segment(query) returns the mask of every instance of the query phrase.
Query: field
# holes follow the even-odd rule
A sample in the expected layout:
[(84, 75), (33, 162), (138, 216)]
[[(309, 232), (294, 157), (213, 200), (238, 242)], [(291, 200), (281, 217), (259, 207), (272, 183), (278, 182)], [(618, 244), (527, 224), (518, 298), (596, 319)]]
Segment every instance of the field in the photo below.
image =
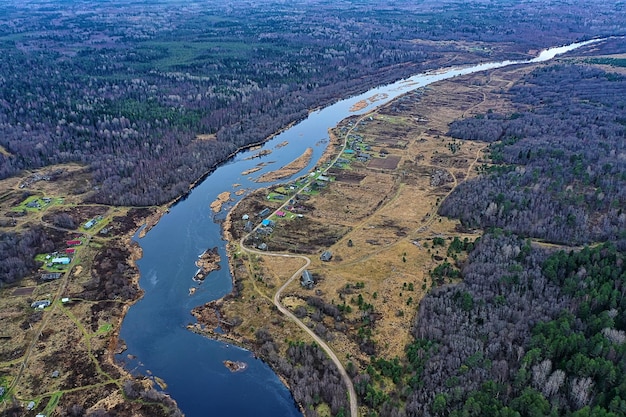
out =
[[(313, 182), (296, 196), (295, 191), (303, 187), (302, 181), (256, 192), (239, 203), (229, 215), (226, 226), (230, 239), (231, 264), (237, 281), (236, 293), (197, 311), (201, 323), (216, 323), (214, 309), (219, 309), (225, 322), (226, 336), (247, 345), (254, 344), (256, 330), (267, 327), (278, 341), (307, 340), (296, 326), (273, 312), (272, 296), (304, 263), (303, 259), (283, 258), (243, 253), (236, 242), (243, 237), (247, 246), (274, 252), (303, 253), (311, 259), (310, 271), (315, 281), (313, 289), (303, 288), (296, 279), (283, 294), (282, 302), (328, 343), (346, 365), (350, 362), (364, 371), (375, 356), (388, 360), (404, 356), (404, 349), (412, 339), (410, 332), (419, 302), (431, 286), (455, 280), (432, 272), (450, 265), (452, 269), (464, 260), (465, 253), (448, 250), (451, 241), (474, 242), (480, 231), (462, 230), (456, 222), (436, 215), (438, 205), (456, 185), (476, 175), (478, 166), (488, 163), (484, 153), (487, 144), (476, 142), (461, 142), (444, 135), (451, 121), (492, 110), (506, 112), (506, 101), (498, 94), (532, 68), (525, 67), (498, 70), (485, 74), (477, 74), (435, 84), (425, 90), (411, 93), (365, 116), (347, 118), (330, 135), (347, 141), (346, 152), (339, 140), (328, 146), (329, 152), (340, 159), (324, 173), (328, 180)], [(267, 216), (257, 216), (265, 207), (272, 213), (282, 206), (285, 216), (271, 215), (270, 230), (247, 235), (245, 214), (255, 225)], [(320, 261), (320, 254), (328, 249), (333, 257), (329, 262)], [(327, 167), (333, 156), (328, 154), (319, 167)], [(273, 198), (277, 193), (285, 196), (278, 200)]]

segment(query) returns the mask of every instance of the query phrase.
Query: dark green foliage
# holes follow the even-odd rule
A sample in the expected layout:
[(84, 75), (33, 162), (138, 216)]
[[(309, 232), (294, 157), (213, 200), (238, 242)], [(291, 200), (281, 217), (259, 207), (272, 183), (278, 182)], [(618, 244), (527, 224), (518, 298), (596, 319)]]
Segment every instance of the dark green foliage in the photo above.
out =
[(445, 246), (445, 242), (444, 238), (440, 237), (434, 237), (432, 241), (432, 244), (433, 248), (437, 246)]
[(433, 269), (430, 273), (431, 276), (437, 283), (442, 284), (444, 278), (459, 278), (460, 274), (459, 270), (449, 263), (450, 262), (445, 261)]

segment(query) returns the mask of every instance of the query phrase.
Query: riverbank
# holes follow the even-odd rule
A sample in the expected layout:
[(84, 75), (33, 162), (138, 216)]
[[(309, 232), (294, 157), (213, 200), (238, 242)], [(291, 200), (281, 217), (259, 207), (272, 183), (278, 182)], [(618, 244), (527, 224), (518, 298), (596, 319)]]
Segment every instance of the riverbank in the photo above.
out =
[[(394, 144), (387, 143), (370, 146), (375, 154), (370, 153), (371, 165), (358, 161), (348, 162), (352, 168), (358, 167), (361, 172), (354, 175), (337, 167), (325, 189), (306, 196), (296, 207), (302, 216), (278, 221), (273, 233), (286, 229), (289, 233), (268, 236), (269, 251), (280, 237), (282, 245), (294, 245), (301, 234), (316, 235), (310, 231), (329, 230), (328, 225), (339, 220), (352, 223), (342, 226), (342, 234), (324, 232), (325, 241), (320, 240), (315, 247), (298, 248), (316, 255), (321, 248), (330, 248), (334, 254), (332, 263), (323, 264), (315, 257), (312, 269), (316, 284), (314, 294), (323, 300), (323, 306), (315, 306), (311, 294), (296, 285), (285, 294), (294, 310), (304, 311), (308, 322), (333, 339), (332, 345), (344, 345), (360, 353), (354, 356), (359, 368), (369, 360), (368, 350), (385, 355), (393, 351), (378, 342), (384, 335), (375, 335), (376, 326), (370, 326), (364, 330), (373, 332), (363, 344), (353, 333), (364, 327), (357, 320), (363, 305), (371, 306), (375, 310), (366, 314), (378, 325), (389, 315), (395, 314), (402, 323), (410, 322), (410, 311), (418, 302), (417, 294), (424, 283), (413, 276), (417, 255), (430, 259), (423, 241), (430, 246), (434, 234), (455, 234), (454, 225), (437, 219), (428, 203), (445, 197), (455, 184), (469, 177), (468, 172), (472, 174), (470, 160), (479, 161), (481, 148), (463, 147), (463, 152), (446, 142), (445, 127), (428, 127), (422, 132), (420, 123), (439, 123), (447, 117), (460, 117), (452, 112), (427, 114), (423, 110), (405, 118), (395, 114), (384, 114), (366, 121), (370, 126), (379, 127), (375, 135), (359, 134), (369, 140), (379, 138), (393, 139)], [(271, 300), (273, 291), (285, 280), (285, 274), (301, 267), (294, 259), (269, 259), (257, 254), (243, 254), (231, 246), (232, 254), (229, 269), (233, 270), (234, 288), (241, 295), (232, 300), (224, 298), (222, 319), (240, 318), (241, 322), (234, 330), (246, 340), (259, 342), (266, 337), (259, 329), (269, 328), (275, 343), (307, 340), (289, 321), (276, 315)], [(483, 95), (473, 91), (488, 81), (466, 81), (472, 91), (451, 97), (452, 102), (464, 107), (456, 110), (469, 114), (478, 114), (483, 108), (475, 100)], [(248, 213), (260, 213), (253, 209), (257, 204), (274, 207), (263, 195), (262, 203), (237, 206), (246, 210), (228, 218), (229, 228), (243, 227), (238, 222)], [(337, 319), (319, 311), (332, 311), (331, 306), (351, 309), (341, 315), (343, 324), (337, 324)], [(380, 306), (379, 302), (393, 296), (402, 308), (395, 311)], [(417, 188), (429, 191), (429, 198), (418, 198), (409, 193)], [(411, 207), (417, 200), (422, 205), (408, 219), (406, 207)], [(453, 184), (430, 182), (433, 177), (446, 179), (454, 178)], [(363, 207), (355, 196), (364, 195), (372, 196)], [(431, 95), (431, 108), (436, 109), (441, 97)], [(418, 149), (426, 142), (433, 147), (427, 152)], [(342, 135), (341, 129), (350, 130), (350, 126), (342, 124), (335, 135)], [(399, 329), (408, 334), (407, 325), (401, 323)], [(461, 91), (456, 83), (450, 94)], [(379, 291), (375, 288), (389, 288), (389, 294)], [(357, 294), (367, 304), (358, 305)], [(381, 277), (389, 277), (391, 271), (393, 280), (386, 282)], [(411, 230), (418, 230), (422, 235), (410, 235)], [(236, 276), (249, 277), (246, 281), (239, 281)], [(406, 157), (400, 153), (417, 150)], [(399, 166), (406, 172), (398, 175)], [(416, 126), (420, 134), (411, 133)], [(374, 350), (382, 345), (385, 351)], [(334, 198), (324, 198), (329, 192)], [(391, 332), (397, 324), (388, 327)], [(400, 109), (408, 104), (403, 101)], [(218, 174), (214, 181), (221, 181)], [(358, 263), (362, 257), (366, 262)]]
[[(264, 242), (270, 252), (292, 252), (296, 247), (313, 259), (309, 269), (314, 277), (314, 288), (310, 291), (295, 283), (284, 292), (284, 304), (327, 341), (339, 358), (348, 358), (358, 374), (372, 366), (371, 357), (387, 360), (404, 357), (404, 349), (412, 339), (410, 331), (419, 301), (433, 284), (428, 272), (437, 268), (445, 259), (430, 252), (438, 237), (445, 243), (453, 238), (474, 240), (477, 235), (459, 232), (457, 223), (436, 215), (437, 205), (459, 184), (477, 175), (472, 168), (476, 163), (487, 163), (482, 154), (485, 144), (474, 142), (459, 143), (445, 134), (448, 124), (454, 120), (483, 113), (489, 110), (506, 113), (507, 106), (498, 90), (499, 86), (517, 80), (530, 70), (529, 66), (466, 76), (432, 85), (428, 90), (408, 94), (367, 115), (343, 120), (330, 134), (331, 142), (317, 164), (318, 168), (333, 160), (342, 149), (343, 140), (355, 131), (364, 138), (361, 148), (370, 147), (370, 156), (366, 163), (353, 158), (342, 168), (335, 168), (325, 175), (332, 180), (316, 192), (305, 194), (294, 206), (303, 217), (290, 220), (275, 218), (276, 226), (270, 236), (246, 241), (248, 248)], [(228, 214), (223, 225), (234, 289), (231, 294), (197, 309), (199, 325), (206, 324), (203, 332), (211, 337), (236, 341), (264, 358), (256, 333), (260, 328), (268, 330), (282, 355), (293, 343), (310, 340), (283, 317), (277, 315), (271, 302), (275, 290), (303, 264), (295, 260), (243, 253), (236, 242), (246, 235), (241, 220), (242, 214), (253, 212), (261, 205), (275, 211), (281, 203), (268, 202), (265, 196), (274, 190), (270, 189), (252, 193), (236, 204)], [(237, 318), (235, 325), (215, 331), (217, 320), (203, 322), (206, 311), (225, 322)], [(318, 255), (325, 250), (332, 250), (332, 262), (321, 262)], [(280, 366), (272, 365), (278, 374), (282, 373)]]

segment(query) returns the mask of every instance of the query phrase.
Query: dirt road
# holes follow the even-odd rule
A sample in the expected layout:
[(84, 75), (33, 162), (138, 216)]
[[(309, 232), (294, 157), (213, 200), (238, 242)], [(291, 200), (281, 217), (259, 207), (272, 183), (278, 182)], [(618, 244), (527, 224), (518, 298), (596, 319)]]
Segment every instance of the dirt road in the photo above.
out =
[(350, 415), (353, 417), (358, 417), (358, 406), (356, 393), (352, 382), (343, 365), (334, 352), (322, 339), (285, 307), (280, 303), (281, 294), (294, 280), (299, 278), (303, 271), (309, 266), (311, 261), (308, 257), (301, 255), (294, 255), (282, 253), (275, 253), (260, 251), (254, 249), (248, 248), (244, 245), (245, 237), (240, 240), (240, 247), (244, 252), (265, 256), (269, 256), (295, 258), (303, 259), (306, 263), (294, 273), (276, 292), (273, 298), (273, 303), (284, 315), (295, 323), (307, 333), (311, 336), (311, 337), (327, 354), (336, 365), (347, 389), (349, 395), (350, 409)]

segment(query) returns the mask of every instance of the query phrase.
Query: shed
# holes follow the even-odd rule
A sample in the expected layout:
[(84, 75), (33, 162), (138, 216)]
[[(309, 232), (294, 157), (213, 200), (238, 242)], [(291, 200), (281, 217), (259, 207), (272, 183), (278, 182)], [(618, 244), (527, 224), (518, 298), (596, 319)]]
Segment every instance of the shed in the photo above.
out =
[(62, 274), (60, 273), (46, 273), (41, 275), (41, 279), (44, 281), (50, 281), (55, 280), (60, 278)]
[(332, 253), (329, 251), (325, 251), (321, 254), (320, 259), (325, 262), (329, 262), (332, 258)]
[(30, 401), (27, 406), (26, 409), (29, 411), (34, 409), (36, 405), (37, 404), (33, 401)]
[(249, 215), (247, 214), (245, 214), (242, 216), (242, 220), (249, 220)]
[(66, 250), (65, 248), (65, 253), (68, 254), (73, 254), (75, 253), (75, 249), (73, 248), (67, 248)]
[(309, 289), (313, 287), (314, 283), (314, 281), (312, 275), (309, 270), (304, 270), (302, 273), (301, 277), (300, 282), (302, 286)]

